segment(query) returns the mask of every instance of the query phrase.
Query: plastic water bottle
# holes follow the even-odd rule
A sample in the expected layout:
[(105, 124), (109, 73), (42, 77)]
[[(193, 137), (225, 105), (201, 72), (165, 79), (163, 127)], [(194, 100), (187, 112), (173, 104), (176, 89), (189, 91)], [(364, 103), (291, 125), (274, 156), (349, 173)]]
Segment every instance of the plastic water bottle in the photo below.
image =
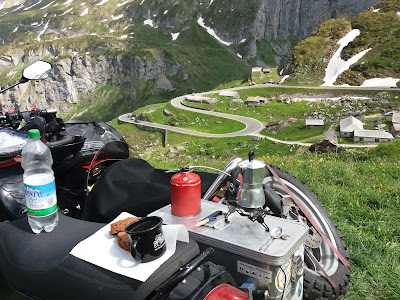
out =
[(54, 173), (51, 167), (53, 162), (50, 150), (40, 139), (40, 132), (36, 129), (32, 129), (28, 131), (29, 141), (24, 147), (21, 154), (21, 164), (24, 170), (23, 179), (28, 218), (29, 225), (34, 233), (40, 233), (43, 229), (47, 232), (51, 232), (58, 223), (57, 202)]

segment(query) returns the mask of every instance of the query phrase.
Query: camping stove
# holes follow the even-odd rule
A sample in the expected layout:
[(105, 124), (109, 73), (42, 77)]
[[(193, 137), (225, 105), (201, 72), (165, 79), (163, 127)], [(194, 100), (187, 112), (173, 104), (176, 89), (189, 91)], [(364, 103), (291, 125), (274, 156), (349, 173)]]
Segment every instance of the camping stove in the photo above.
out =
[[(241, 215), (237, 212), (231, 212), (228, 223), (225, 219), (225, 215), (228, 211), (228, 206), (208, 201), (201, 201), (202, 213), (192, 217), (180, 217), (172, 215), (170, 204), (150, 214), (162, 217), (165, 224), (183, 224), (188, 230), (190, 238), (198, 242), (201, 250), (211, 246), (216, 250), (210, 261), (226, 267), (227, 271), (232, 274), (237, 284), (256, 299), (281, 299), (294, 300), (303, 298), (303, 276), (304, 254), (304, 243), (307, 238), (308, 225), (271, 216), (264, 216), (264, 223), (268, 224), (271, 230), (267, 232), (260, 222), (253, 222), (247, 217)], [(276, 237), (273, 233), (277, 231), (281, 233)]]

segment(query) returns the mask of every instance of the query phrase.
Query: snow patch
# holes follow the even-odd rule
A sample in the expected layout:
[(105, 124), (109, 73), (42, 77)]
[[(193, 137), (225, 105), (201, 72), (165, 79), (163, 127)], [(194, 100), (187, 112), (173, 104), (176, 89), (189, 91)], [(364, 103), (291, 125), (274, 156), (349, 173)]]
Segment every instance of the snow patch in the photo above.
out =
[(400, 12), (398, 10), (397, 15), (400, 15)]
[(31, 26), (36, 26), (40, 23), (37, 22), (33, 22), (35, 23), (31, 23)]
[(21, 5), (19, 6), (12, 11), (14, 12), (16, 11), (19, 10), (25, 6), (23, 5)]
[(247, 40), (245, 39), (241, 39), (243, 40), (239, 41), (239, 45), (241, 43), (243, 43)]
[(114, 20), (117, 20), (123, 18), (123, 16), (125, 15), (121, 14), (117, 16), (110, 15), (112, 16), (110, 17)]
[(103, 0), (97, 4), (95, 5), (98, 6), (102, 5), (108, 2), (110, 0)]
[(165, 10), (163, 14), (164, 14), (164, 15), (168, 13), (168, 10)]
[(84, 15), (88, 14), (88, 8), (84, 8), (86, 9), (80, 14), (80, 16), (84, 16)]
[(207, 8), (211, 6), (214, 0), (211, 0), (208, 6), (207, 7)]
[(44, 27), (44, 29), (40, 32), (39, 33), (38, 38), (37, 36), (37, 41), (41, 41), (41, 37), (45, 32), (49, 26), (49, 24), (50, 20), (48, 20)]
[(69, 5), (74, 1), (72, 0), (67, 0), (63, 5), (65, 6)]
[(280, 83), (286, 82), (284, 81), (291, 75), (285, 75), (281, 78)]
[(171, 33), (172, 39), (173, 41), (177, 39), (180, 33), (179, 32), (177, 33)]
[(156, 28), (159, 26), (155, 26), (153, 23), (153, 20), (149, 19), (145, 20), (143, 23), (144, 25), (148, 25), (154, 28)]
[(109, 32), (111, 33), (113, 33), (116, 32), (112, 29), (111, 28)]
[(143, 4), (145, 0), (142, 0), (140, 4), (141, 6)]
[(227, 42), (222, 40), (222, 39), (218, 37), (214, 31), (214, 30), (209, 27), (207, 27), (204, 23), (204, 21), (202, 17), (199, 17), (199, 19), (197, 21), (198, 24), (202, 27), (206, 29), (208, 33), (216, 39), (222, 44), (226, 46), (228, 46), (232, 44), (231, 42)]
[(130, 0), (123, 2), (122, 3), (118, 3), (117, 6), (120, 7), (128, 3), (129, 1)]
[(124, 35), (120, 37), (118, 38), (120, 39), (125, 39), (129, 36), (128, 35)]
[(72, 8), (69, 9), (60, 15), (61, 16), (62, 16), (72, 11), (74, 9)]
[(242, 55), (241, 56), (238, 52), (237, 55), (239, 58), (243, 58)]
[(374, 9), (371, 11), (375, 12), (379, 12), (380, 9), (378, 8), (379, 9)]
[(37, 3), (25, 8), (24, 7), (24, 11), (28, 10), (37, 5), (41, 3), (43, 1), (41, 0), (37, 2)]
[(389, 77), (387, 78), (376, 78), (365, 80), (361, 87), (397, 87), (396, 83), (400, 81), (400, 79), (398, 79)]
[(43, 7), (39, 9), (44, 10), (45, 9), (55, 2), (56, 1), (53, 1)]
[(15, 33), (18, 29), (20, 27), (16, 26), (18, 27), (14, 28), (13, 32)]
[(346, 61), (341, 58), (341, 53), (344, 47), (345, 47), (358, 36), (362, 32), (358, 29), (354, 29), (348, 33), (348, 34), (338, 41), (338, 43), (340, 46), (339, 48), (332, 57), (328, 64), (326, 70), (326, 74), (324, 80), (324, 84), (321, 86), (333, 86), (336, 80), (340, 74), (349, 69), (350, 66), (355, 63), (371, 49), (371, 48), (365, 50), (355, 55)]

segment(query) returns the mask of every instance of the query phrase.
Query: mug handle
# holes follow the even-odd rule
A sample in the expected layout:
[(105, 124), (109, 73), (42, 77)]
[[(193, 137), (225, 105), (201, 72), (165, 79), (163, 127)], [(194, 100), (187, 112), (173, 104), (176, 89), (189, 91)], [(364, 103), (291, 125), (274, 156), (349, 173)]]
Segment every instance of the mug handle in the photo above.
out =
[(142, 258), (141, 260), (140, 254), (136, 249), (137, 244), (140, 239), (140, 237), (136, 237), (138, 238), (134, 240), (133, 239), (130, 247), (130, 252), (132, 256), (136, 261), (141, 262)]

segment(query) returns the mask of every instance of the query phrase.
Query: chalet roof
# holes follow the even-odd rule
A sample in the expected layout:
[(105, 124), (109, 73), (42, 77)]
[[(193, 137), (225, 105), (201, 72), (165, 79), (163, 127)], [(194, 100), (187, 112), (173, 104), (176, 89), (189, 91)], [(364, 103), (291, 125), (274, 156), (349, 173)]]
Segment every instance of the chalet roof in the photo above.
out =
[(340, 132), (352, 132), (356, 129), (361, 130), (363, 130), (363, 123), (359, 120), (355, 118), (352, 116), (350, 116), (340, 121)]
[(282, 121), (283, 120), (278, 120), (276, 121), (272, 121), (267, 124), (266, 123), (266, 127), (269, 127), (279, 125)]
[(257, 102), (258, 104), (259, 100), (257, 97), (253, 97), (251, 96), (247, 98), (246, 101), (249, 102)]
[(394, 112), (392, 118), (392, 123), (400, 123), (400, 112)]
[(191, 95), (187, 95), (186, 98), (186, 100), (198, 102), (200, 102), (206, 99), (208, 99), (208, 97), (200, 96)]
[(306, 119), (306, 125), (315, 126), (323, 126), (324, 124), (324, 120), (320, 119)]
[(400, 123), (395, 123), (394, 125), (393, 123), (393, 127), (394, 131), (399, 132), (400, 132)]
[(203, 103), (212, 104), (218, 102), (218, 101), (216, 98), (212, 98), (204, 96), (188, 95), (187, 95), (185, 99), (188, 101), (193, 102)]
[(266, 101), (267, 99), (263, 97), (259, 96), (254, 96), (256, 97), (250, 96), (249, 96), (246, 101), (249, 102), (259, 102), (263, 100)]
[(252, 70), (252, 72), (262, 72), (262, 67), (253, 67)]
[(355, 129), (354, 132), (354, 137), (372, 138), (376, 138), (393, 139), (393, 136), (389, 133), (385, 131), (381, 130), (363, 130)]
[(238, 92), (234, 91), (222, 91), (218, 94), (221, 96), (231, 97), (240, 98), (240, 94), (239, 96)]

